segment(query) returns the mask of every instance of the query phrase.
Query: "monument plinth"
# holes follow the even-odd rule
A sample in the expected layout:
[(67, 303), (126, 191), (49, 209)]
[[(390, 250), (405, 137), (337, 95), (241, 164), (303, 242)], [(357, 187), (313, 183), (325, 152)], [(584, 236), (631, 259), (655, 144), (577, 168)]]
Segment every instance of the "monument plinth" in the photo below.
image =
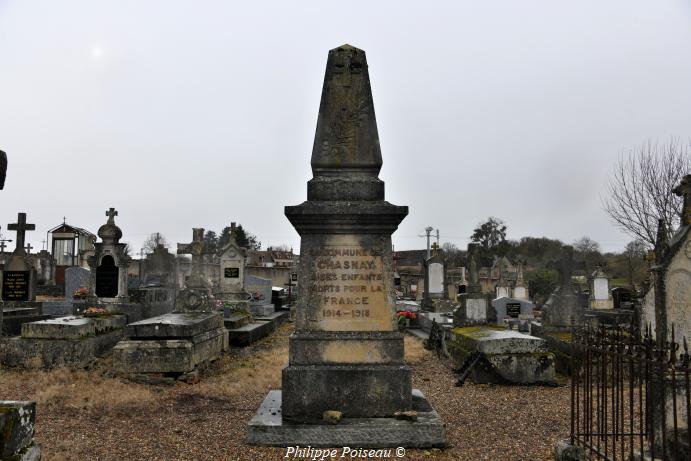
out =
[[(289, 339), (289, 363), (282, 374), (282, 392), (272, 391), (247, 429), (250, 442), (269, 445), (308, 444), (315, 446), (334, 446), (356, 442), (363, 446), (440, 446), (445, 444), (443, 423), (421, 394), (413, 392), (410, 371), (404, 360), (403, 335), (397, 331), (392, 263), (391, 236), (408, 212), (407, 206), (396, 206), (384, 201), (384, 184), (378, 177), (382, 162), (365, 52), (345, 44), (329, 52), (311, 163), (314, 178), (308, 182), (308, 200), (300, 205), (285, 207), (285, 214), (301, 236), (298, 296), (301, 301), (297, 308), (295, 331)], [(422, 417), (416, 422), (394, 420), (394, 413), (418, 409)], [(343, 413), (343, 422), (334, 426), (321, 421), (325, 410)], [(388, 431), (389, 438), (380, 434)]]

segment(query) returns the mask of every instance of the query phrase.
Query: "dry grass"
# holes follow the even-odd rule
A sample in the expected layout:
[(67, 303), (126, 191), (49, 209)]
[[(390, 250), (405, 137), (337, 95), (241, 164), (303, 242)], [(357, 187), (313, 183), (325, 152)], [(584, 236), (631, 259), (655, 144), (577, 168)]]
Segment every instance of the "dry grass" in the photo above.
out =
[(214, 368), (210, 372), (210, 377), (194, 387), (194, 393), (211, 397), (235, 397), (240, 395), (248, 389), (276, 389), (281, 387), (281, 371), (288, 361), (288, 345), (287, 341), (276, 342), (271, 349), (260, 350), (251, 355), (243, 354), (232, 356), (227, 355), (214, 364)]
[[(226, 354), (200, 374), (200, 382), (192, 385), (181, 383), (172, 386), (123, 383), (108, 376), (109, 360), (99, 361), (98, 366), (87, 371), (57, 370), (46, 372), (31, 370), (0, 370), (0, 392), (4, 398), (38, 400), (36, 440), (44, 445), (45, 461), (84, 460), (121, 461), (262, 460), (285, 459), (285, 449), (250, 446), (245, 442), (245, 428), (269, 390), (279, 388), (281, 370), (287, 361), (287, 347), (291, 324), (247, 348)], [(405, 460), (496, 460), (517, 461), (553, 459), (552, 448), (555, 441), (568, 434), (569, 387), (552, 388), (474, 385), (470, 382), (460, 388), (455, 387), (456, 377), (434, 353), (425, 350), (417, 337), (405, 336), (406, 360), (411, 364), (414, 388), (422, 390), (446, 423), (450, 447), (442, 451), (408, 450)]]
[[(84, 412), (91, 415), (121, 415), (126, 414), (131, 410), (154, 402), (156, 397), (147, 387), (134, 384), (125, 384), (116, 379), (89, 371), (64, 368), (60, 368), (48, 371), (30, 369), (13, 372), (14, 378), (28, 384), (32, 394), (31, 399), (36, 401), (39, 407), (59, 411)], [(0, 378), (0, 387), (4, 381)]]

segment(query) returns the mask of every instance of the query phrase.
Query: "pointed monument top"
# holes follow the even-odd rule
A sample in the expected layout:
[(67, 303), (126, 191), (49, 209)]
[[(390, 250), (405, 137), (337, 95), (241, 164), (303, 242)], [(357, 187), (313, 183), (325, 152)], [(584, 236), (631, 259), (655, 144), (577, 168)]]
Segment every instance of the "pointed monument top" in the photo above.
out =
[(345, 174), (362, 173), (368, 176), (377, 176), (382, 166), (382, 160), (365, 51), (346, 44), (329, 51), (320, 105), (311, 163), (314, 176), (337, 176)]

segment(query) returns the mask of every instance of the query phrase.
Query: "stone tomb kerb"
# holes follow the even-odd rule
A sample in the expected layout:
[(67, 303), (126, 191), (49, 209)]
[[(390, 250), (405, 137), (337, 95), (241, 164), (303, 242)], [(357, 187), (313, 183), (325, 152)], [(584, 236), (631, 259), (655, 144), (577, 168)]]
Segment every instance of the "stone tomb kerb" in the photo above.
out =
[[(248, 426), (249, 442), (269, 445), (310, 444), (314, 446), (339, 446), (354, 443), (364, 446), (439, 446), (445, 443), (443, 423), (418, 392), (413, 396), (410, 368), (405, 364), (403, 335), (397, 331), (392, 264), (391, 235), (408, 212), (408, 207), (392, 205), (384, 200), (384, 184), (378, 177), (382, 162), (365, 53), (348, 44), (329, 52), (311, 162), (313, 177), (308, 183), (308, 200), (300, 205), (285, 207), (285, 214), (301, 236), (297, 308), (294, 332), (289, 339), (289, 363), (282, 373), (282, 391), (272, 391)], [(424, 414), (435, 420), (433, 425), (394, 420), (394, 413), (418, 409), (422, 415), (421, 400), (426, 405)], [(344, 418), (337, 426), (322, 423), (323, 411), (340, 411)], [(420, 436), (414, 430), (421, 430), (426, 435)]]

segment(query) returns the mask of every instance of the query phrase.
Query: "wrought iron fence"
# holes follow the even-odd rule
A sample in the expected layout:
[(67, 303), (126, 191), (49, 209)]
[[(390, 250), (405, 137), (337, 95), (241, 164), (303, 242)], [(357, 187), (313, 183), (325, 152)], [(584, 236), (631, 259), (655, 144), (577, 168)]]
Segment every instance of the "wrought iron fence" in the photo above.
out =
[(642, 333), (627, 327), (587, 326), (573, 330), (572, 345), (573, 370), (571, 392), (571, 444), (582, 446), (593, 460), (642, 460), (647, 459), (690, 460), (689, 443), (691, 436), (691, 415), (690, 359), (686, 339), (682, 340), (683, 352), (679, 353), (679, 344), (675, 341), (673, 329), (671, 341), (664, 344), (657, 344), (649, 327)]

